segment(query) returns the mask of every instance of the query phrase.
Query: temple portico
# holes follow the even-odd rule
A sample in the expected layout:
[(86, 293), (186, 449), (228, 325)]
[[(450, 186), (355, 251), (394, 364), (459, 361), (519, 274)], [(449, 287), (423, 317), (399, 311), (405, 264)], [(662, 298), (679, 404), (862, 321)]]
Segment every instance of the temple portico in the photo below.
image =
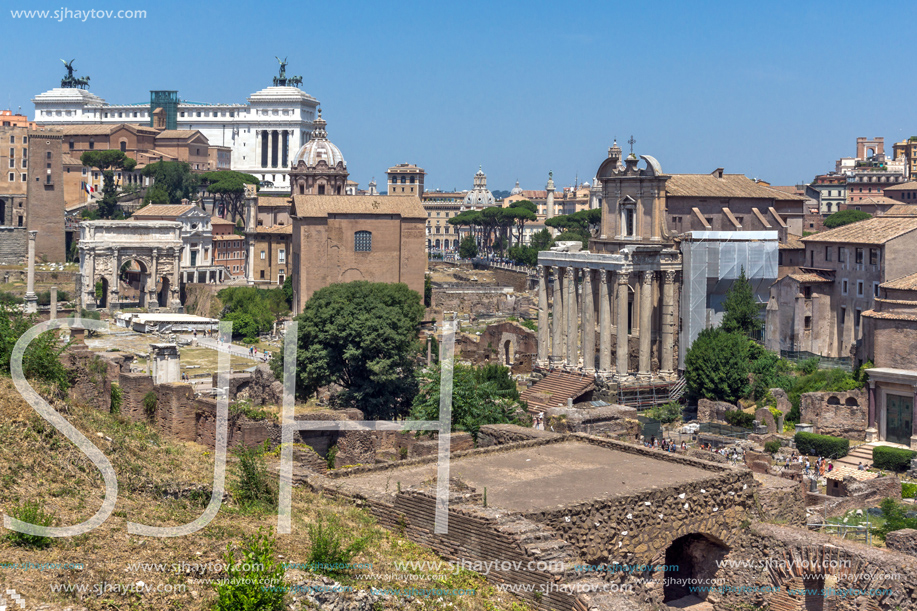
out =
[[(677, 251), (658, 246), (636, 246), (633, 253), (625, 250), (618, 254), (594, 254), (586, 252), (564, 252), (546, 251), (539, 253), (538, 280), (538, 344), (537, 365), (583, 372), (618, 381), (647, 380), (674, 375), (675, 299), (674, 282), (682, 264)], [(635, 370), (630, 364), (630, 337), (636, 338), (638, 356)]]

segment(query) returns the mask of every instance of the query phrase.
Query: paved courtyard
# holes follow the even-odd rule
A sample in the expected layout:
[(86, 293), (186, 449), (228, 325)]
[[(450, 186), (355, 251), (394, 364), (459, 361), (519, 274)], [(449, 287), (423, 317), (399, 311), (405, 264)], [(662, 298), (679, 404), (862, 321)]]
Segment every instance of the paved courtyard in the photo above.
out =
[[(624, 496), (713, 477), (713, 473), (697, 468), (610, 449), (576, 441), (560, 443), (458, 459), (450, 462), (451, 477), (460, 479), (481, 492), (487, 487), (488, 504), (514, 511), (527, 512), (604, 497)], [(368, 494), (394, 492), (399, 482), (403, 488), (424, 483), (436, 477), (436, 462), (422, 465), (345, 478), (337, 481), (341, 487)]]

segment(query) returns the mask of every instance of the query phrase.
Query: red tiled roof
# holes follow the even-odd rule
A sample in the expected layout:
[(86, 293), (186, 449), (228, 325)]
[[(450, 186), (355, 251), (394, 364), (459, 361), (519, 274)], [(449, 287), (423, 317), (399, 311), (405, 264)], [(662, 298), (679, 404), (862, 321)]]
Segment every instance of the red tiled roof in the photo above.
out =
[(590, 376), (581, 376), (576, 374), (561, 372), (551, 372), (544, 378), (531, 386), (521, 393), (520, 399), (527, 402), (530, 413), (541, 412), (549, 408), (566, 406), (570, 397), (575, 401), (587, 392), (595, 388), (594, 379)]

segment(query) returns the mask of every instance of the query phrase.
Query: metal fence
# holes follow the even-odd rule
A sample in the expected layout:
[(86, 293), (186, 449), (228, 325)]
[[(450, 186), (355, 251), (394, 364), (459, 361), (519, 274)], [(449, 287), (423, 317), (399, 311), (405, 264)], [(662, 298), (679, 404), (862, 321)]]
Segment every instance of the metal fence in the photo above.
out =
[(780, 357), (794, 362), (797, 362), (813, 358), (818, 359), (818, 369), (825, 369), (837, 368), (844, 369), (849, 372), (853, 372), (853, 362), (851, 357), (840, 357), (838, 358), (826, 357), (813, 353), (805, 351), (798, 351), (780, 350)]
[(715, 423), (704, 422), (706, 423), (699, 423), (698, 433), (705, 433), (739, 439), (746, 439), (752, 431), (748, 429)]

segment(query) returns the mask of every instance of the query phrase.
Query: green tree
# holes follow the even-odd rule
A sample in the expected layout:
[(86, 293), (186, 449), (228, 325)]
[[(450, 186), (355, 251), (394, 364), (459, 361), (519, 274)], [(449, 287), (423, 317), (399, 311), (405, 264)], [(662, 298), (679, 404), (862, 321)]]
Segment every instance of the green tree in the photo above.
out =
[(233, 322), (233, 337), (241, 338), (247, 343), (254, 343), (260, 334), (269, 331), (279, 317), (289, 312), (289, 306), (286, 294), (282, 288), (270, 289), (263, 289), (247, 286), (223, 288), (217, 295), (225, 307), (220, 316), (221, 320), (228, 320)]
[(545, 221), (546, 226), (565, 231), (572, 231), (589, 236), (593, 235), (599, 228), (601, 221), (601, 209), (590, 209), (576, 212), (572, 214), (555, 216)]
[(537, 220), (537, 206), (529, 200), (520, 200), (512, 203), (508, 208), (502, 210), (504, 218), (510, 219), (515, 224), (517, 232), (516, 245), (521, 246), (523, 242), (524, 227), (526, 222), (533, 222)]
[(760, 317), (761, 309), (755, 298), (751, 284), (746, 277), (744, 267), (742, 267), (738, 278), (728, 290), (723, 306), (725, 313), (722, 323), (723, 329), (728, 332), (739, 332), (755, 338), (764, 325)]
[(880, 505), (885, 521), (879, 526), (871, 529), (871, 533), (883, 541), (885, 541), (888, 533), (898, 530), (907, 529), (917, 529), (917, 518), (911, 518), (907, 517), (908, 509), (906, 505), (898, 503), (892, 498), (885, 498)]
[(147, 191), (144, 201), (147, 204), (180, 204), (183, 199), (191, 201), (195, 200), (200, 182), (198, 175), (192, 173), (190, 164), (178, 161), (161, 161), (147, 165), (141, 171), (141, 175), (152, 178), (153, 184)]
[(287, 309), (292, 309), (292, 306), (294, 294), (292, 279), (292, 276), (287, 276), (282, 286), (283, 295), (287, 305)]
[[(415, 360), (421, 348), (417, 339), (417, 329), (424, 312), (421, 296), (403, 284), (357, 282), (334, 284), (317, 291), (305, 305), (304, 312), (295, 318), (300, 327), (297, 342), (297, 395), (304, 400), (313, 396), (319, 388), (334, 383), (342, 386), (343, 390), (335, 399), (337, 405), (360, 408), (368, 419), (391, 419), (406, 414), (416, 393)], [(275, 375), (282, 376), (283, 356), (272, 361)]]
[(529, 245), (537, 251), (549, 250), (554, 241), (549, 230), (545, 229), (542, 229), (531, 236)]
[[(260, 185), (259, 179), (252, 175), (240, 172), (227, 170), (204, 173), (201, 178), (206, 189), (210, 193), (219, 197), (220, 207), (220, 215), (226, 218), (230, 218), (234, 223), (243, 213), (243, 205), (246, 185)], [(215, 197), (212, 213), (217, 214), (216, 206), (217, 202)]]
[(751, 340), (741, 334), (727, 332), (721, 328), (708, 328), (701, 331), (685, 355), (685, 377), (688, 389), (693, 397), (724, 401), (735, 403), (738, 399), (746, 397), (750, 391), (748, 377), (748, 356)]
[(824, 226), (829, 229), (832, 229), (871, 218), (871, 215), (861, 210), (854, 210), (848, 209), (835, 212), (824, 219)]
[(118, 169), (127, 172), (133, 171), (136, 166), (136, 161), (118, 150), (102, 150), (98, 151), (87, 151), (81, 154), (80, 161), (82, 165), (92, 167), (101, 171), (103, 178), (102, 197), (98, 203), (98, 214), (100, 218), (107, 219), (124, 217), (118, 207), (118, 201), (117, 188), (114, 177), (114, 170)]
[(462, 239), (459, 246), (459, 254), (461, 258), (466, 259), (475, 258), (478, 254), (478, 248), (474, 236), (470, 235)]
[(424, 291), (424, 306), (429, 308), (432, 304), (432, 299), (433, 289), (432, 280), (430, 276), (425, 276)]
[[(524, 402), (519, 402), (519, 394), (515, 383), (510, 376), (508, 368), (494, 364), (478, 368), (455, 363), (453, 371), (452, 422), (453, 430), (469, 432), (476, 441), (481, 425), (507, 423), (529, 425), (519, 413), (526, 410)], [(409, 418), (416, 420), (438, 420), (440, 404), (441, 367), (421, 375), (421, 388), (414, 400)]]
[(567, 241), (581, 241), (583, 250), (587, 250), (589, 247), (589, 243), (590, 235), (579, 230), (575, 230), (571, 229), (563, 232), (555, 238), (555, 243)]

